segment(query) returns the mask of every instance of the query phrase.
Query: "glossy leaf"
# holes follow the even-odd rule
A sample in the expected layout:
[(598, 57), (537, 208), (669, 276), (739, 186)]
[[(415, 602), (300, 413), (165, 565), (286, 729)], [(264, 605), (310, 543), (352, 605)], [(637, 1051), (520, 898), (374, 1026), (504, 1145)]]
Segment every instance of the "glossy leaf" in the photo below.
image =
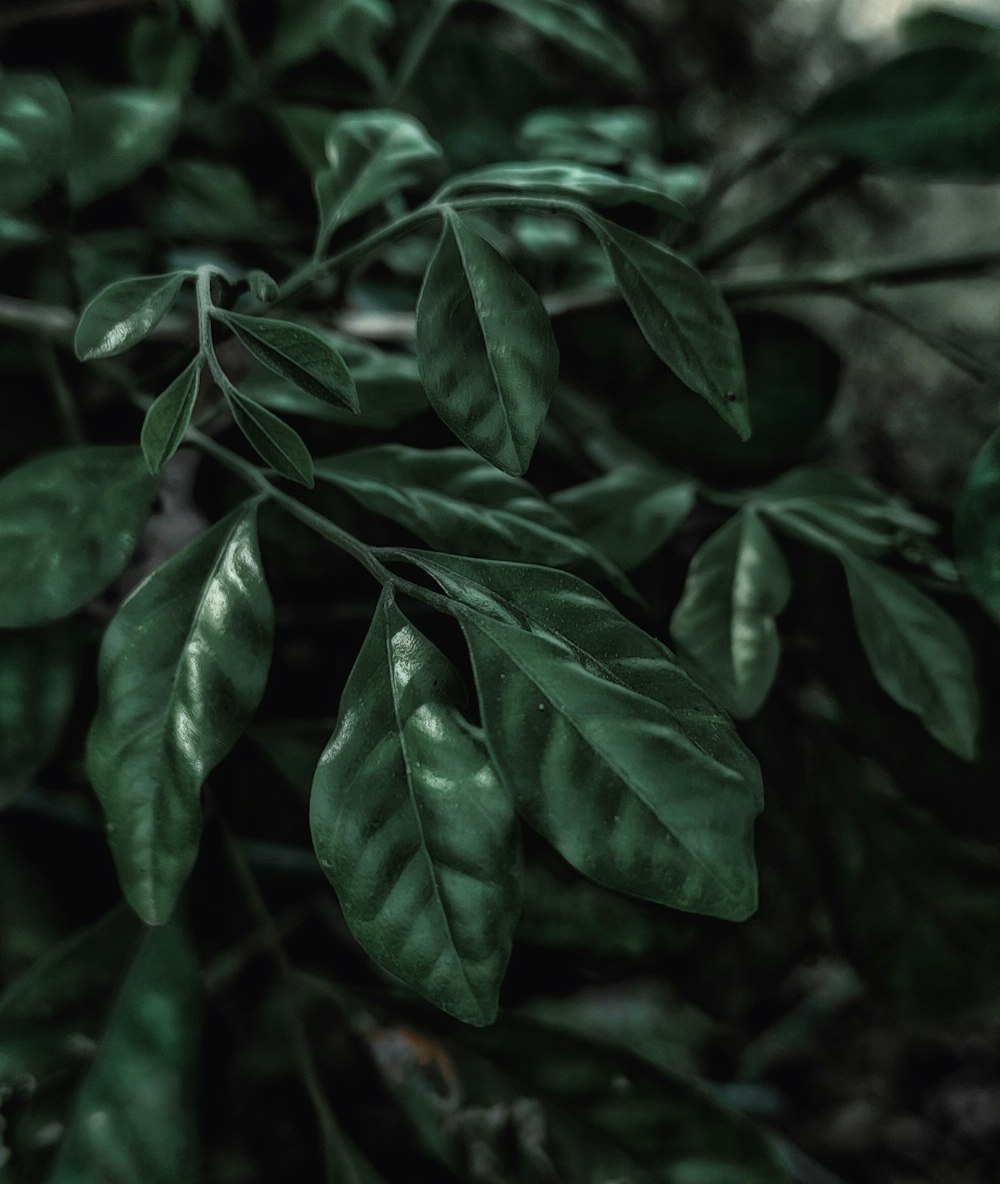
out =
[(109, 839), (124, 893), (135, 910), (150, 925), (167, 920), (195, 859), (201, 830), (200, 790), (207, 775), (229, 752), (248, 724), (263, 693), (270, 665), (274, 611), (263, 575), (257, 541), (255, 502), (233, 512), (157, 569), (124, 602), (104, 635), (99, 662), (100, 699), (87, 743), (87, 771), (107, 818)]
[(376, 46), (393, 26), (395, 18), (391, 5), (385, 0), (316, 0), (310, 3), (300, 1), (282, 8), (269, 53), (270, 62), (283, 69), (307, 59), (324, 50), (329, 50), (377, 86), (385, 80), (385, 69), (376, 51)]
[(676, 908), (741, 920), (756, 908), (756, 883), (752, 845), (752, 821), (762, 806), (758, 768), (727, 718), (681, 669), (671, 652), (623, 617), (600, 594), (573, 575), (539, 567), (412, 552), (407, 553), (461, 606), (459, 619), (470, 648), (487, 742), (497, 768), (526, 818), (575, 868), (606, 886)]
[(980, 709), (974, 673), (975, 665), (970, 645), (952, 618), (910, 581), (873, 562), (845, 553), (843, 557), (854, 615), (860, 638), (878, 683), (901, 706), (919, 715), (928, 731), (945, 747), (968, 761), (976, 756)]
[(990, 614), (1000, 623), (1000, 430), (987, 440), (970, 469), (956, 507), (955, 532), (957, 555), (960, 569), (971, 590)]
[(586, 218), (606, 253), (617, 284), (638, 325), (654, 352), (685, 385), (705, 399), (744, 440), (750, 433), (750, 417), (739, 337), (734, 321), (721, 295), (695, 268), (666, 247), (589, 213)]
[(312, 457), (298, 433), (269, 410), (235, 391), (229, 391), (228, 401), (235, 423), (261, 458), (283, 476), (311, 488), (314, 483), (314, 471)]
[(121, 575), (138, 542), (149, 514), (156, 487), (137, 447), (85, 446), (34, 457), (0, 479), (0, 628), (30, 627), (67, 617), (103, 591)]
[(510, 952), (519, 894), (519, 841), (513, 806), (497, 778), (481, 740), (457, 710), (463, 699), (461, 683), (443, 655), (408, 622), (387, 592), (383, 594), (362, 651), (345, 687), (338, 724), (318, 766), (312, 791), (311, 824), (317, 855), (340, 900), (346, 920), (361, 944), (381, 965), (444, 1010), (472, 1024), (490, 1023), (496, 1015), (498, 991)]
[(584, 538), (625, 571), (632, 570), (658, 551), (673, 535), (695, 505), (695, 483), (681, 475), (639, 464), (625, 464), (592, 481), (561, 491), (552, 497), (553, 504), (570, 519)]
[(16, 212), (29, 205), (45, 191), (51, 181), (65, 166), (72, 119), (69, 103), (60, 85), (47, 74), (15, 73), (0, 75), (0, 210)]
[(306, 327), (289, 322), (216, 310), (214, 316), (231, 330), (244, 347), (257, 361), (315, 398), (357, 410), (359, 405), (355, 383), (343, 359), (330, 342)]
[(590, 165), (617, 166), (631, 158), (657, 152), (659, 138), (657, 115), (652, 109), (642, 107), (625, 106), (611, 108), (551, 107), (534, 111), (523, 121), (518, 137), (532, 155), (544, 160), (571, 160)]
[(598, 167), (550, 161), (494, 164), (456, 177), (441, 190), (441, 196), (480, 190), (509, 190), (530, 195), (544, 194), (571, 199), (581, 199), (596, 206), (615, 206), (633, 202), (649, 206), (682, 221), (690, 221), (690, 214), (684, 206), (659, 190)]
[(681, 599), (671, 619), (671, 633), (684, 655), (692, 660), (694, 674), (709, 688), (717, 691), (723, 704), (739, 717), (751, 716), (762, 706), (777, 673), (780, 644), (774, 619), (787, 604), (791, 589), (790, 575), (782, 553), (754, 510), (743, 509), (703, 544), (692, 560)]
[(538, 296), (501, 254), (457, 214), (446, 213), (440, 242), (426, 274), (417, 305), (417, 341), (420, 370), (431, 406), (460, 440), (502, 470), (516, 476), (526, 471), (546, 415), (558, 374), (558, 352), (547, 315)]
[(181, 270), (160, 275), (135, 277), (110, 284), (95, 295), (84, 309), (77, 327), (74, 344), (77, 357), (83, 361), (113, 356), (124, 352), (146, 337), (171, 309), (182, 285), (190, 274)]
[(99, 1181), (143, 1180), (153, 1184), (170, 1184), (195, 1178), (199, 1159), (195, 1107), (202, 1000), (200, 970), (189, 938), (176, 923), (146, 935), (132, 966), (115, 997), (93, 1061), (81, 1085), (47, 1184), (87, 1184)]
[(159, 473), (176, 451), (183, 439), (188, 427), (198, 394), (202, 363), (201, 357), (197, 356), (160, 395), (146, 413), (141, 433), (140, 441), (148, 468), (153, 475)]
[(120, 88), (101, 92), (74, 102), (74, 135), (69, 174), (69, 189), (73, 205), (84, 206), (130, 183), (166, 155), (179, 128), (181, 113), (180, 97), (165, 91), (156, 91), (137, 88)]
[(957, 46), (913, 50), (829, 91), (801, 118), (794, 130), (795, 143), (816, 151), (854, 159), (876, 168), (934, 176), (990, 180), (1000, 174), (1000, 57)]

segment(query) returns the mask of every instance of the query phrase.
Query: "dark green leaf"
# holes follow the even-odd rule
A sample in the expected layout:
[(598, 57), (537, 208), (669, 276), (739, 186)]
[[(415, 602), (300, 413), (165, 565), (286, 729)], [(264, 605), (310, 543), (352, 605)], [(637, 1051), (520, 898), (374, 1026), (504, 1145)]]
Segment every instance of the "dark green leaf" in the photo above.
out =
[(107, 588), (120, 575), (137, 544), (150, 511), (156, 487), (138, 448), (91, 446), (50, 453), (31, 459), (0, 479), (0, 628), (16, 628), (48, 623), (70, 615)]
[(757, 906), (751, 823), (761, 807), (759, 770), (728, 719), (688, 677), (668, 650), (623, 617), (596, 591), (572, 575), (539, 567), (412, 552), (411, 556), (460, 606), (460, 621), (470, 647), (487, 741), (493, 760), (527, 820), (575, 867), (601, 884), (672, 907), (733, 919), (745, 919)]
[(915, 50), (881, 65), (823, 95), (794, 128), (794, 141), (803, 147), (838, 156), (857, 159), (877, 168), (935, 176), (991, 180), (1000, 174), (1000, 57), (956, 46)]
[(744, 440), (750, 433), (750, 416), (739, 336), (728, 308), (718, 291), (690, 264), (665, 247), (590, 213), (586, 218), (605, 251), (620, 290), (646, 340), (660, 359), (692, 390), (703, 397)]
[(968, 761), (976, 756), (980, 712), (972, 652), (965, 637), (952, 618), (908, 580), (879, 565), (846, 552), (841, 557), (846, 570), (856, 627), (878, 683), (901, 706), (919, 715), (928, 731), (944, 746)]
[(124, 352), (146, 337), (170, 310), (184, 281), (189, 277), (190, 272), (177, 271), (159, 275), (135, 277), (112, 283), (94, 296), (84, 309), (77, 327), (74, 344), (77, 357), (86, 360), (108, 357)]
[(199, 28), (205, 32), (213, 32), (224, 20), (226, 0), (184, 0), (184, 4), (191, 12)]
[(259, 456), (280, 474), (309, 488), (314, 485), (314, 468), (312, 458), (306, 446), (296, 431), (267, 409), (235, 391), (229, 391), (228, 396), (229, 406), (236, 424)]
[(590, 108), (569, 107), (565, 108), (545, 108), (535, 111), (524, 120), (518, 137), (532, 155), (542, 159), (570, 160), (592, 165), (617, 166), (630, 158), (657, 152), (659, 137), (657, 115), (652, 109), (639, 107)]
[(176, 451), (183, 439), (188, 427), (198, 394), (202, 362), (199, 354), (160, 395), (146, 413), (141, 433), (141, 444), (148, 468), (152, 474), (158, 474)]
[(360, 407), (354, 381), (342, 357), (328, 341), (306, 327), (288, 322), (218, 310), (214, 314), (218, 320), (231, 330), (248, 352), (262, 364), (315, 398), (331, 403), (342, 404), (355, 411)]
[(325, 108), (293, 104), (275, 104), (270, 109), (272, 116), (281, 129), (291, 151), (310, 174), (315, 174), (327, 168), (326, 138), (337, 116), (336, 111)]
[(695, 483), (681, 475), (639, 464), (620, 465), (603, 476), (557, 493), (552, 499), (555, 506), (571, 520), (584, 538), (623, 570), (628, 571), (640, 565), (668, 541), (693, 508), (695, 500)]
[(68, 99), (57, 81), (45, 74), (5, 73), (0, 78), (0, 210), (16, 212), (31, 203), (44, 192), (52, 179), (65, 167), (72, 118)]
[(251, 503), (228, 516), (156, 570), (124, 602), (105, 633), (99, 664), (100, 699), (87, 744), (87, 770), (107, 817), (109, 839), (124, 893), (136, 911), (149, 924), (161, 924), (170, 914), (196, 857), (201, 827), (200, 791), (205, 778), (240, 738), (263, 693), (271, 658), (273, 609), (261, 567), (257, 538), (256, 503)]
[(279, 286), (272, 276), (261, 269), (252, 269), (245, 277), (248, 288), (253, 298), (264, 304), (271, 304), (277, 300), (279, 293)]
[(283, 6), (269, 54), (270, 61), (281, 70), (326, 50), (332, 52), (378, 87), (385, 80), (385, 69), (376, 52), (376, 46), (394, 24), (395, 15), (387, 0), (298, 0), (293, 4)]
[(200, 160), (176, 160), (167, 166), (168, 184), (156, 209), (157, 226), (161, 234), (174, 238), (184, 238), (202, 241), (208, 238), (220, 240), (245, 239), (260, 241), (270, 230), (270, 223), (264, 219), (254, 189), (242, 171), (230, 165)]
[(389, 593), (382, 593), (368, 637), (345, 688), (337, 727), (315, 773), (311, 809), (312, 836), (320, 862), (335, 889), (353, 933), (374, 959), (436, 1005), (471, 1024), (486, 1024), (496, 1017), (498, 991), (509, 956), (519, 900), (519, 839), (513, 806), (491, 766), (481, 740), (456, 709), (464, 697), (461, 684), (444, 656), (403, 617)]
[(431, 406), (461, 441), (508, 474), (521, 475), (527, 468), (544, 421), (558, 374), (558, 354), (548, 317), (536, 293), (497, 250), (454, 213), (445, 214), (442, 236), (427, 272), (416, 308), (419, 367)]
[(968, 475), (956, 508), (955, 535), (957, 554), (960, 569), (971, 590), (990, 614), (1000, 623), (1000, 431), (996, 431), (988, 440), (976, 458)]
[(680, 649), (692, 660), (694, 674), (718, 695), (725, 706), (740, 718), (753, 715), (764, 702), (777, 672), (780, 646), (774, 618), (784, 609), (791, 591), (790, 576), (783, 555), (757, 514), (746, 507), (704, 543), (692, 560), (681, 599), (671, 619), (671, 632)]
[(993, 18), (984, 10), (927, 7), (918, 9), (905, 15), (900, 23), (900, 31), (906, 43), (913, 47), (952, 45), (992, 52), (1000, 51), (1000, 22)]

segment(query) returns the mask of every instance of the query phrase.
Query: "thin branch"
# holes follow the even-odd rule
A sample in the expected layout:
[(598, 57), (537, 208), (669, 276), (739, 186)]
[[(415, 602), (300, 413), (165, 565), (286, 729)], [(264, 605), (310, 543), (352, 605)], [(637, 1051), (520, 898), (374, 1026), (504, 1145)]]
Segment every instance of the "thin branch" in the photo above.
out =
[(442, 25), (459, 0), (432, 0), (425, 9), (405, 49), (395, 72), (388, 84), (384, 98), (386, 103), (391, 106), (397, 103), (412, 81), (438, 34)]

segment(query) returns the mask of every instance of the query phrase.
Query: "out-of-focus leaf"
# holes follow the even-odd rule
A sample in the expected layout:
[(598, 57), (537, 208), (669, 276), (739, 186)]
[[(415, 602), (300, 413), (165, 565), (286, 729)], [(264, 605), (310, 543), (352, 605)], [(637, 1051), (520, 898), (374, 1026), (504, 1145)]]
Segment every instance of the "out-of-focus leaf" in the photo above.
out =
[(19, 628), (48, 623), (70, 615), (100, 593), (120, 575), (137, 544), (150, 510), (156, 487), (138, 447), (84, 446), (34, 457), (0, 479), (0, 628)]
[(152, 474), (158, 474), (176, 451), (184, 437), (189, 424), (198, 393), (202, 362), (199, 354), (158, 397), (146, 413), (141, 433), (141, 444), (148, 468)]
[(675, 908), (742, 920), (756, 908), (756, 878), (752, 846), (752, 821), (762, 806), (758, 767), (725, 714), (690, 680), (668, 650), (620, 615), (606, 599), (578, 578), (552, 569), (412, 551), (406, 555), (432, 576), (454, 601), (470, 648), (488, 747), (523, 816), (579, 871), (610, 887)]
[(280, 128), (291, 150), (305, 169), (311, 174), (315, 174), (327, 168), (329, 163), (326, 154), (326, 140), (337, 116), (337, 112), (325, 108), (294, 104), (277, 104), (270, 108), (273, 118)]
[(394, 24), (395, 14), (387, 0), (298, 0), (283, 7), (268, 55), (271, 62), (281, 70), (329, 49), (348, 65), (355, 69), (377, 87), (385, 81), (385, 68), (376, 51), (377, 46)]
[(270, 230), (263, 219), (256, 194), (242, 171), (230, 165), (202, 160), (176, 160), (167, 167), (168, 184), (155, 209), (157, 229), (165, 236), (206, 240), (250, 239), (259, 241)]
[(558, 353), (547, 314), (537, 294), (498, 251), (457, 214), (446, 212), (440, 241), (421, 288), (416, 314), (419, 367), (431, 406), (461, 441), (505, 472), (518, 476), (527, 469), (551, 400), (558, 373)]
[(200, 789), (206, 777), (236, 743), (251, 718), (264, 691), (271, 658), (274, 611), (263, 574), (257, 540), (256, 503), (250, 503), (225, 518), (153, 572), (122, 605), (105, 634), (99, 662), (100, 699), (87, 743), (87, 771), (106, 815), (108, 835), (123, 891), (137, 913), (149, 924), (161, 924), (169, 917), (197, 854), (201, 825)]
[(707, 540), (692, 559), (681, 599), (671, 618), (671, 632), (682, 653), (692, 661), (694, 675), (710, 689), (716, 692), (724, 705), (740, 718), (753, 715), (763, 703), (777, 673), (780, 645), (774, 618), (784, 609), (791, 591), (790, 575), (782, 553), (758, 515), (746, 507)]
[(184, 0), (184, 5), (192, 14), (199, 28), (206, 32), (213, 32), (223, 21), (226, 0)]
[(956, 508), (955, 535), (957, 554), (960, 569), (970, 588), (989, 613), (1000, 623), (1000, 431), (996, 431), (987, 441), (977, 456), (967, 477)]
[(311, 798), (311, 825), (318, 859), (339, 898), (351, 930), (374, 959), (436, 1005), (471, 1024), (485, 1024), (495, 1019), (498, 993), (509, 955), (519, 901), (519, 839), (513, 805), (491, 766), (482, 740), (459, 713), (464, 691), (448, 660), (401, 614), (390, 594), (383, 593), (367, 638), (344, 691), (337, 727), (318, 765)]
[(15, 73), (0, 75), (0, 210), (16, 212), (27, 206), (43, 193), (51, 181), (65, 167), (72, 118), (69, 103), (60, 85), (47, 74)]
[(913, 50), (827, 92), (801, 117), (793, 131), (794, 142), (812, 150), (858, 160), (875, 168), (934, 176), (991, 180), (1000, 174), (1000, 57), (957, 45)]
[(83, 361), (113, 356), (127, 350), (146, 337), (170, 310), (182, 285), (190, 274), (182, 270), (159, 275), (134, 277), (113, 283), (96, 294), (84, 309), (77, 327), (74, 344), (77, 357)]
[(572, 160), (591, 165), (617, 166), (633, 156), (653, 153), (657, 150), (659, 137), (657, 115), (649, 108), (625, 106), (604, 109), (587, 107), (545, 108), (535, 111), (524, 120), (519, 132), (519, 139), (532, 155), (541, 159)]
[(297, 432), (265, 407), (234, 390), (229, 392), (227, 398), (235, 422), (258, 455), (283, 476), (311, 488), (314, 483), (314, 470), (312, 458), (305, 444)]
[(187, 93), (197, 69), (202, 48), (201, 40), (196, 31), (182, 27), (177, 19), (177, 13), (168, 11), (163, 13), (139, 15), (132, 22), (125, 49), (125, 55), (132, 81), (140, 87), (152, 91), (163, 89), (179, 95)]
[(1000, 51), (1000, 21), (991, 18), (985, 9), (974, 9), (948, 8), (931, 6), (917, 9), (904, 15), (900, 23), (900, 31), (905, 42), (911, 47), (946, 46), (958, 46), (990, 52)]

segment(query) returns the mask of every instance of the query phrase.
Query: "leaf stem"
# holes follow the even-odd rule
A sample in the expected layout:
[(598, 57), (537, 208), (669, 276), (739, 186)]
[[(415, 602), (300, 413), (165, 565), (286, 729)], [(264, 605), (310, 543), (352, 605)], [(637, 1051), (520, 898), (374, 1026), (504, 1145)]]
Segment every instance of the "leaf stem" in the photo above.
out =
[(410, 84), (437, 36), (441, 27), (459, 0), (434, 0), (426, 6), (423, 14), (405, 48), (398, 65), (386, 89), (385, 100), (390, 106), (397, 103)]

